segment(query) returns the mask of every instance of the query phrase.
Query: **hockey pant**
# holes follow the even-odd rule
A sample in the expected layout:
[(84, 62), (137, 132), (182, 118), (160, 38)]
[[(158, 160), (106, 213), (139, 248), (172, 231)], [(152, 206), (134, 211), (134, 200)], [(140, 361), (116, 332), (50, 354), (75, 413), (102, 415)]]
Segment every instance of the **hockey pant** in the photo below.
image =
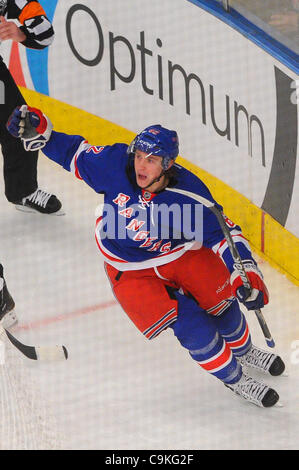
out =
[(126, 313), (140, 331), (149, 339), (156, 337), (166, 328), (171, 327), (182, 346), (188, 350), (192, 358), (205, 370), (226, 383), (232, 383), (240, 379), (241, 367), (236, 360), (236, 356), (244, 354), (250, 348), (251, 340), (247, 322), (239, 307), (238, 301), (231, 296), (231, 290), (229, 280), (229, 272), (221, 260), (210, 249), (202, 248), (198, 250), (192, 250), (185, 253), (181, 258), (158, 268), (122, 272), (107, 264), (104, 266), (115, 296)]
[(20, 139), (15, 138), (6, 130), (6, 124), (9, 117), (16, 107), (26, 103), (4, 62), (0, 56), (0, 79), (3, 84), (4, 96), (0, 101), (0, 141), (4, 162), (3, 166), (5, 187), (5, 195), (10, 202), (15, 202), (19, 201), (24, 197), (29, 195), (37, 189), (37, 164), (38, 152), (26, 152), (22, 144)]

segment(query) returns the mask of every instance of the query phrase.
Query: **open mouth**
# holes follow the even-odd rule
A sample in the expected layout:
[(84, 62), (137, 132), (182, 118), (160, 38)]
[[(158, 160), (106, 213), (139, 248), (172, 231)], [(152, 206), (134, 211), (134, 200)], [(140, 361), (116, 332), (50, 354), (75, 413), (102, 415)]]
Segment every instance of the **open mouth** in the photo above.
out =
[(142, 181), (146, 181), (147, 177), (147, 176), (140, 174), (137, 175), (139, 180)]

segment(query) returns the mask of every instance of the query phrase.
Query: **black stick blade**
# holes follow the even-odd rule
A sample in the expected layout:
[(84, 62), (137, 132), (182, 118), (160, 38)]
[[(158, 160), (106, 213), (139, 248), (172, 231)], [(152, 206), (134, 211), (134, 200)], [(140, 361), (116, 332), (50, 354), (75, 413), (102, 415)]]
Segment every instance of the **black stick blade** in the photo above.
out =
[(38, 358), (37, 356), (35, 347), (26, 345), (17, 340), (9, 331), (5, 329), (6, 334), (9, 339), (14, 346), (28, 358), (33, 360), (37, 360)]

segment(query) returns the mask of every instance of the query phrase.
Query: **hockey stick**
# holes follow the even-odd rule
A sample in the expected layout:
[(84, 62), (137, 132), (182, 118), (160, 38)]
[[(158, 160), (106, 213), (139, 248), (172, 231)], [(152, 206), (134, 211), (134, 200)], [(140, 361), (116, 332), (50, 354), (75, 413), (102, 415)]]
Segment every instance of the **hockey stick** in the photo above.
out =
[(24, 355), (28, 358), (33, 360), (48, 361), (57, 361), (63, 359), (68, 359), (68, 352), (65, 346), (37, 346), (37, 347), (25, 345), (18, 340), (7, 330), (0, 325), (0, 338), (5, 332), (7, 337), (14, 346)]
[[(211, 210), (217, 218), (223, 232), (236, 267), (239, 272), (241, 278), (246, 292), (246, 298), (248, 298), (252, 292), (252, 288), (246, 272), (244, 268), (243, 263), (236, 246), (233, 240), (230, 232), (226, 224), (226, 222), (222, 213), (216, 206), (214, 203), (203, 197), (188, 191), (179, 189), (169, 188), (165, 188), (166, 190), (178, 193), (192, 198)], [(260, 309), (256, 309), (255, 313), (265, 338), (266, 342), (269, 347), (274, 348), (275, 344), (266, 322), (262, 313)]]

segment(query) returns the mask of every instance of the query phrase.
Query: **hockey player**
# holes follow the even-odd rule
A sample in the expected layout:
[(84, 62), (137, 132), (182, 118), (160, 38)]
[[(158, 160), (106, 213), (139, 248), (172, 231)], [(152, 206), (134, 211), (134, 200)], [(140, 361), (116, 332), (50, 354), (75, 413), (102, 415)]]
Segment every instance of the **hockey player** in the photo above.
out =
[[(21, 106), (25, 101), (10, 72), (0, 55), (0, 72), (1, 90), (4, 91), (4, 96), (0, 96), (0, 141), (4, 162), (4, 170), (5, 194), (8, 201), (14, 204), (17, 209), (26, 212), (37, 212), (45, 214), (62, 215), (61, 203), (56, 196), (38, 187), (37, 176), (37, 170), (38, 150), (26, 154), (20, 142), (13, 138), (6, 130), (6, 121), (17, 105)], [(0, 42), (10, 40), (17, 42), (27, 48), (39, 50), (46, 48), (51, 44), (54, 38), (54, 30), (39, 2), (34, 0), (0, 0)], [(19, 26), (15, 22), (9, 20), (18, 20)]]
[(214, 201), (208, 189), (199, 178), (175, 163), (179, 150), (178, 136), (175, 132), (158, 125), (150, 126), (137, 135), (130, 145), (119, 143), (109, 146), (92, 146), (83, 137), (55, 132), (50, 121), (40, 110), (23, 107), (14, 111), (7, 124), (8, 131), (16, 137), (21, 137), (26, 150), (42, 148), (44, 154), (93, 188), (98, 193), (104, 194), (104, 209), (96, 224), (96, 241), (105, 261), (105, 269), (115, 295), (123, 309), (141, 332), (149, 339), (156, 338), (165, 328), (171, 328), (181, 345), (188, 350), (192, 358), (205, 370), (220, 380), (229, 388), (250, 402), (262, 407), (272, 407), (279, 399), (277, 392), (265, 384), (254, 379), (243, 370), (243, 366), (254, 367), (273, 376), (282, 374), (284, 367), (282, 359), (275, 354), (263, 350), (253, 345), (246, 319), (239, 307), (239, 301), (249, 310), (261, 308), (268, 303), (268, 293), (261, 274), (239, 227), (230, 222), (231, 232), (242, 258), (253, 289), (250, 298), (245, 298), (243, 285), (217, 220), (213, 213), (191, 198), (177, 193), (176, 189), (184, 189)]

